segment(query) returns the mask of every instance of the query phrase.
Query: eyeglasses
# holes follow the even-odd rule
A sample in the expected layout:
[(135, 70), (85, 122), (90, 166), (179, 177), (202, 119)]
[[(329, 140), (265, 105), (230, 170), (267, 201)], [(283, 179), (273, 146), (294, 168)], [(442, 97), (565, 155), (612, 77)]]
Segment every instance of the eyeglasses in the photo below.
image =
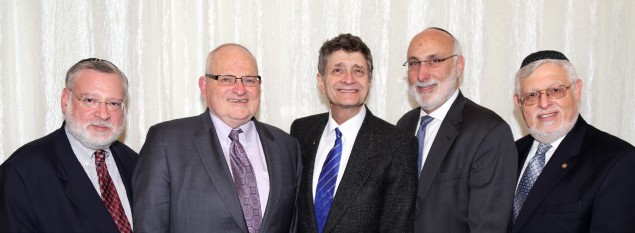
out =
[(224, 86), (231, 86), (235, 84), (238, 78), (239, 79), (240, 79), (243, 85), (245, 86), (252, 87), (256, 87), (260, 85), (261, 81), (261, 76), (257, 75), (249, 76), (243, 76), (239, 78), (235, 76), (236, 75), (223, 75), (205, 74), (206, 77), (214, 79), (218, 81), (219, 85)]
[(558, 99), (564, 97), (567, 93), (567, 89), (569, 89), (573, 84), (572, 82), (572, 84), (568, 86), (560, 85), (537, 91), (532, 92), (525, 94), (519, 99), (519, 103), (524, 106), (528, 106), (533, 105), (539, 102), (542, 93), (544, 92), (546, 96), (550, 99)]
[(100, 103), (105, 103), (108, 111), (115, 112), (119, 112), (124, 110), (125, 108), (125, 104), (123, 100), (116, 100), (98, 101), (97, 99), (90, 97), (80, 97), (73, 94), (73, 96), (77, 98), (80, 102), (81, 106), (85, 108), (92, 109), (97, 108)]
[(431, 68), (435, 68), (440, 66), (442, 62), (459, 55), (455, 54), (450, 56), (443, 58), (433, 58), (428, 60), (420, 61), (414, 60), (410, 61), (406, 61), (403, 65), (403, 66), (407, 66), (408, 70), (408, 71), (412, 71), (419, 70), (423, 62), (427, 67)]

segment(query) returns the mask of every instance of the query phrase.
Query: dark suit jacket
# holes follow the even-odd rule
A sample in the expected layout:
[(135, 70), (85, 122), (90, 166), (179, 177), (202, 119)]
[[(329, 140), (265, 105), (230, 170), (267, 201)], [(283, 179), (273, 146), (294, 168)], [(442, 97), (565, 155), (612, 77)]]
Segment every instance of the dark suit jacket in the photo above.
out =
[[(150, 128), (144, 145), (140, 153), (140, 160), (133, 177), (134, 197), (134, 218), (135, 232), (149, 232), (153, 233), (168, 232), (248, 232), (231, 173), (208, 111), (198, 116), (174, 120), (158, 124)], [(263, 149), (269, 174), (270, 190), (267, 204), (260, 232), (289, 232), (293, 217), (295, 200), (301, 171), (301, 164), (297, 140), (279, 129), (254, 120)]]
[[(367, 111), (366, 116), (358, 133), (346, 168), (336, 192), (323, 232), (352, 232), (356, 233), (381, 232), (412, 232), (413, 227), (417, 172), (416, 170), (417, 148), (416, 138), (410, 136), (386, 122), (372, 115), (371, 111)], [(301, 146), (305, 170), (303, 174), (298, 197), (298, 232), (317, 232), (317, 227), (312, 190), (314, 164), (317, 151), (323, 131), (328, 121), (328, 112), (295, 120), (291, 127), (291, 134), (298, 138)]]
[[(118, 232), (118, 229), (90, 180), (73, 152), (63, 127), (44, 137), (24, 145), (11, 155), (0, 167), (0, 232)], [(127, 192), (128, 198), (132, 206), (131, 179), (138, 154), (122, 143), (116, 142), (110, 147)]]
[[(419, 178), (415, 226), (415, 232), (485, 232), (490, 233), (507, 231), (508, 220), (512, 212), (513, 197), (516, 181), (515, 176), (517, 168), (517, 154), (509, 125), (495, 113), (474, 103), (459, 93), (442, 123), (430, 150)], [(420, 107), (407, 112), (396, 125), (414, 135), (419, 121)]]
[[(526, 199), (513, 227), (512, 232), (635, 232), (635, 148), (627, 142), (599, 130), (588, 124), (579, 116), (575, 126), (565, 137), (543, 169)], [(522, 167), (532, 145), (534, 138), (529, 135), (520, 139), (516, 143), (520, 157), (519, 163), (519, 172)]]

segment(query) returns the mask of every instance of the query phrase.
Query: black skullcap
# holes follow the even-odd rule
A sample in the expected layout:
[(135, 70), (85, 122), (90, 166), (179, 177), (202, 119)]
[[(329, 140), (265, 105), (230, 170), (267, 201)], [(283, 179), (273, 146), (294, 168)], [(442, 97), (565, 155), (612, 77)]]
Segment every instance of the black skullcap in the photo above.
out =
[(523, 60), (520, 68), (522, 68), (527, 65), (536, 61), (547, 59), (565, 60), (569, 61), (567, 57), (563, 54), (560, 52), (552, 50), (542, 50), (544, 51), (539, 51), (531, 54), (529, 55)]

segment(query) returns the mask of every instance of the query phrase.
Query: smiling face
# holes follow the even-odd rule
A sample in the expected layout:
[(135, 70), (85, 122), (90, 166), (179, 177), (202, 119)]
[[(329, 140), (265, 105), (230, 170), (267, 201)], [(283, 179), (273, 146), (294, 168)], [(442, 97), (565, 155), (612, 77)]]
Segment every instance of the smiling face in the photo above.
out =
[[(218, 80), (216, 80), (202, 76), (199, 79), (199, 87), (211, 113), (220, 119), (230, 127), (235, 128), (249, 121), (255, 115), (259, 108), (260, 98), (260, 85), (253, 87), (244, 86), (240, 80), (236, 80), (236, 84), (229, 86), (220, 86)], [(239, 77), (250, 75), (258, 75), (257, 65), (254, 58), (248, 51), (241, 47), (234, 45), (230, 45), (217, 49), (211, 56), (207, 71), (208, 73), (216, 75), (232, 75)]]
[(94, 108), (86, 108), (78, 98), (91, 98), (97, 101), (109, 101), (113, 100), (120, 101), (125, 99), (125, 91), (123, 81), (117, 74), (111, 73), (104, 73), (91, 69), (86, 69), (79, 72), (75, 80), (75, 84), (72, 90), (64, 88), (61, 100), (63, 113), (69, 132), (85, 146), (92, 149), (103, 149), (108, 147), (115, 141), (116, 141), (123, 131), (125, 119), (125, 110), (113, 111), (109, 110), (105, 103), (100, 103)]
[(352, 111), (356, 113), (360, 111), (368, 94), (370, 83), (367, 62), (361, 52), (354, 52), (350, 53), (343, 50), (339, 50), (329, 55), (326, 63), (324, 75), (318, 74), (317, 78), (319, 87), (322, 93), (326, 96), (330, 103), (330, 107), (332, 112), (341, 111)]
[[(433, 67), (423, 64), (416, 70), (408, 71), (408, 79), (410, 87), (410, 93), (425, 112), (430, 113), (437, 109), (447, 101), (458, 88), (458, 78), (462, 74), (464, 65), (464, 58), (460, 54), (455, 58), (451, 58), (441, 62)], [(455, 54), (454, 41), (451, 35), (445, 32), (434, 29), (426, 29), (413, 38), (408, 48), (407, 57), (408, 61), (425, 61), (433, 59), (442, 59)]]
[(539, 103), (527, 106), (520, 105), (518, 95), (514, 96), (515, 103), (522, 113), (525, 122), (531, 134), (536, 140), (547, 143), (553, 142), (559, 138), (565, 136), (573, 127), (579, 113), (578, 108), (580, 100), (582, 84), (581, 80), (576, 80), (572, 86), (567, 76), (565, 71), (560, 65), (553, 63), (546, 63), (541, 65), (532, 73), (528, 77), (520, 79), (520, 95), (522, 96), (528, 93), (542, 90), (560, 85), (571, 86), (564, 97), (557, 99), (549, 99), (544, 92), (540, 94)]

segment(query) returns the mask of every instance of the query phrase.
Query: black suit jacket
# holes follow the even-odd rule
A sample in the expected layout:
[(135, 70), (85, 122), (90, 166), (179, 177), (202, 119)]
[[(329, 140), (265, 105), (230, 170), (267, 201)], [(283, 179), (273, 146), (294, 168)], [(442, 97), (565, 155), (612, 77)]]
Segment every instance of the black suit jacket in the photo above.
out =
[[(140, 153), (140, 159), (134, 174), (133, 183), (135, 204), (133, 209), (135, 232), (157, 233), (162, 232), (221, 232), (225, 233), (248, 232), (247, 227), (232, 176), (209, 112), (208, 110), (197, 116), (163, 122), (151, 127)], [(301, 172), (300, 149), (296, 140), (278, 128), (254, 120), (253, 121), (259, 137), (267, 165), (270, 186), (268, 200), (262, 221), (260, 232), (287, 232), (291, 229), (296, 195)]]
[[(627, 142), (599, 130), (588, 124), (579, 116), (574, 128), (567, 134), (543, 169), (533, 186), (513, 226), (512, 232), (635, 232), (635, 148)], [(529, 135), (520, 139), (516, 143), (521, 158), (518, 165), (520, 171), (527, 157), (533, 142), (534, 138)]]
[[(366, 232), (413, 232), (414, 204), (417, 182), (416, 160), (417, 156), (417, 142), (415, 137), (409, 135), (386, 122), (372, 115), (368, 110), (365, 118), (355, 140), (349, 160), (333, 201), (323, 232)], [(298, 138), (301, 146), (304, 166), (298, 198), (298, 232), (317, 232), (317, 227), (312, 189), (313, 176), (314, 168), (315, 158), (322, 134), (328, 121), (329, 114), (325, 113), (295, 120), (291, 127), (291, 134)]]
[[(451, 106), (434, 140), (419, 178), (415, 226), (415, 232), (483, 232), (490, 233), (507, 231), (508, 223), (512, 210), (512, 201), (516, 183), (517, 157), (512, 134), (509, 125), (495, 113), (474, 103), (460, 94)], [(416, 108), (407, 113), (398, 121), (397, 126), (415, 135), (421, 108)]]
[[(118, 229), (91, 182), (73, 152), (63, 127), (44, 137), (24, 145), (11, 155), (0, 167), (0, 232), (118, 232)], [(138, 154), (122, 143), (116, 142), (110, 147), (128, 195), (128, 199), (132, 206), (131, 179)]]

